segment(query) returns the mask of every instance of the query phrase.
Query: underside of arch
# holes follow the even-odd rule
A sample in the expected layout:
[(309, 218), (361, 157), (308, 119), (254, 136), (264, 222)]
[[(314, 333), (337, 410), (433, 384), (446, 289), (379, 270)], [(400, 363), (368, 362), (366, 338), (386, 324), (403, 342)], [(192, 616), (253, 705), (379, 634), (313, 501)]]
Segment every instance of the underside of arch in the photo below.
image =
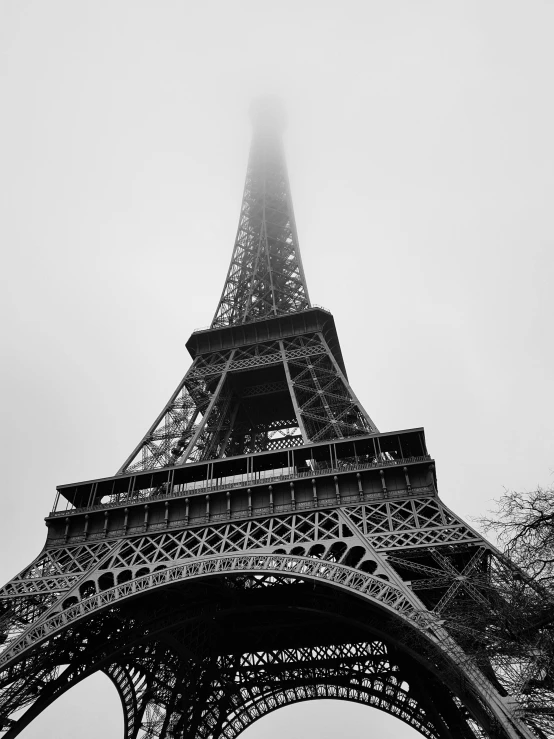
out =
[[(466, 722), (461, 721), (450, 698), (440, 687), (433, 700), (419, 691), (415, 673), (406, 682), (411, 671), (404, 661), (398, 661), (382, 641), (375, 641), (281, 649), (264, 652), (222, 655), (205, 660), (201, 666), (191, 661), (179, 663), (174, 670), (157, 671), (137, 736), (141, 739), (148, 737), (236, 737), (252, 723), (273, 710), (300, 701), (323, 698), (333, 698), (353, 701), (377, 708), (399, 718), (428, 738), (474, 737)], [(161, 661), (167, 660), (160, 645)], [(134, 660), (141, 660), (140, 655), (134, 654)]]
[[(142, 737), (235, 737), (255, 719), (287, 703), (319, 697), (337, 697), (372, 705), (400, 718), (426, 736), (441, 739), (475, 737), (468, 710), (476, 717), (480, 707), (470, 694), (456, 698), (456, 678), (451, 665), (432, 650), (419, 631), (384, 604), (341, 591), (328, 581), (321, 583), (290, 568), (279, 573), (223, 572), (136, 592), (127, 582), (128, 598), (112, 599), (85, 618), (79, 618), (25, 654), (3, 674), (3, 710), (8, 739), (15, 737), (29, 720), (76, 682), (101, 668), (115, 681), (124, 707), (127, 739)], [(29, 713), (13, 724), (8, 723), (11, 708), (29, 705)], [(58, 672), (61, 664), (71, 665), (62, 673)], [(484, 711), (480, 722), (486, 725), (488, 718)], [(423, 681), (426, 691), (418, 690)]]

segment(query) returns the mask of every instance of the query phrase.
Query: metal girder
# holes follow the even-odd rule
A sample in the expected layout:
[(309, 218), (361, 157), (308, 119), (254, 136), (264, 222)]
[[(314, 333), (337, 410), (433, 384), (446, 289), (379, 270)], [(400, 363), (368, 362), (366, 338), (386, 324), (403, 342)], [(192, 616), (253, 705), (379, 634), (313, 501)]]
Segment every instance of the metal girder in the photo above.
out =
[(213, 320), (212, 327), (224, 326), (263, 319), (270, 316), (300, 311), (310, 306), (309, 296), (301, 260), (281, 137), (278, 130), (256, 129), (251, 147), (238, 229), (231, 262), (220, 301)]
[[(27, 672), (32, 664), (33, 680), (14, 680), (14, 674), (0, 673), (1, 702), (7, 735), (11, 739), (28, 723), (29, 713), (12, 723), (4, 713), (27, 704), (32, 718), (74, 684), (96, 669), (103, 669), (116, 684), (125, 709), (125, 739), (139, 737), (234, 736), (264, 713), (297, 700), (338, 697), (361, 702), (396, 715), (426, 736), (450, 738), (449, 719), (435, 715), (425, 697), (416, 697), (417, 688), (402, 666), (409, 658), (380, 639), (367, 640), (350, 628), (351, 640), (338, 639), (333, 619), (345, 611), (352, 618), (352, 607), (345, 606), (344, 597), (329, 601), (329, 596), (295, 584), (293, 560), (272, 556), (286, 564), (283, 575), (222, 581), (222, 593), (202, 589), (202, 582), (187, 596), (171, 589), (146, 602), (139, 600), (127, 611), (123, 601), (108, 597), (109, 609), (96, 616), (87, 608), (88, 620), (80, 625), (76, 622), (32, 652), (27, 659)], [(302, 620), (313, 611), (314, 625), (303, 635), (293, 621), (288, 627), (278, 611), (289, 597), (298, 607)], [(451, 703), (451, 712), (467, 727), (467, 736), (475, 736), (448, 692), (445, 705)], [(343, 582), (353, 584), (351, 570), (334, 566), (324, 568), (327, 573), (343, 574)], [(246, 615), (255, 610), (266, 615), (249, 624)], [(225, 612), (232, 619), (238, 605), (235, 626), (226, 627)], [(383, 595), (391, 588), (384, 582), (376, 582)], [(67, 662), (71, 666), (60, 674), (58, 664)], [(194, 607), (183, 610), (183, 601), (194, 602)], [(250, 643), (253, 651), (244, 651), (242, 643)], [(384, 596), (388, 609), (393, 605), (390, 596)], [(304, 566), (300, 583), (309, 575)], [(276, 616), (268, 620), (271, 609), (277, 609)], [(362, 611), (359, 620), (368, 623)], [(233, 578), (241, 573), (235, 568)], [(283, 594), (292, 588), (290, 597)]]
[[(101, 560), (93, 550), (90, 554), (91, 569), (82, 576), (79, 583), (59, 598), (57, 604), (35, 620), (36, 625), (6, 644), (1, 660), (5, 667), (0, 685), (7, 685), (2, 700), (6, 710), (24, 704), (40, 693), (41, 684), (56, 681), (55, 666), (61, 660), (72, 661), (66, 650), (78, 649), (78, 638), (71, 639), (71, 631), (80, 628), (90, 635), (91, 627), (79, 627), (80, 621), (95, 618), (101, 625), (105, 611), (126, 600), (191, 578), (195, 581), (218, 574), (259, 572), (261, 576), (250, 580), (250, 589), (290, 584), (295, 578), (320, 580), (361, 593), (419, 627), (423, 634), (432, 622), (436, 630), (440, 621), (427, 621), (424, 605), (391, 566), (376, 551), (362, 532), (350, 538), (340, 522), (345, 519), (352, 528), (352, 520), (345, 511), (338, 518), (332, 511), (326, 519), (312, 514), (311, 533), (305, 524), (311, 519), (303, 516), (284, 519), (273, 518), (260, 523), (262, 528), (228, 526), (214, 538), (218, 528), (206, 527), (195, 534), (197, 545), (184, 556), (174, 536), (150, 537), (118, 543)], [(144, 708), (149, 727), (162, 726), (168, 717), (150, 701)], [(441, 557), (445, 581), (443, 589), (448, 589), (447, 575), (454, 575), (455, 552), (443, 547)], [(471, 660), (453, 642), (447, 652), (464, 666), (463, 661)], [(22, 679), (29, 669), (27, 653), (33, 661), (34, 683)], [(486, 685), (486, 678), (473, 671), (471, 678)], [(220, 555), (222, 542), (227, 540), (227, 550), (236, 554)], [(361, 693), (355, 698), (355, 693), (343, 686), (351, 698), (366, 702)], [(439, 642), (444, 650), (447, 638), (446, 631)], [(311, 686), (304, 698), (316, 697)], [(291, 524), (298, 527), (298, 535), (292, 536)], [(325, 689), (320, 687), (320, 696), (333, 694)], [(133, 698), (129, 694), (125, 709), (130, 716), (129, 700)], [(255, 715), (279, 704), (271, 703)], [(271, 540), (273, 553), (266, 554)], [(403, 555), (394, 560), (404, 562)]]
[(56, 698), (96, 670), (104, 671), (118, 689), (125, 716), (125, 739), (233, 739), (255, 720), (287, 703), (322, 698), (339, 698), (358, 702), (393, 714), (430, 739), (544, 739), (554, 695), (551, 634), (526, 622), (526, 605), (541, 596), (530, 581), (440, 501), (422, 429), (380, 435), (348, 382), (332, 315), (310, 304), (299, 249), (279, 127), (258, 110), (236, 240), (226, 282), (211, 328), (194, 332), (187, 345), (194, 362), (160, 414), (115, 477), (59, 488), (74, 510), (52, 512), (46, 549), (0, 592), (0, 722), (5, 739), (11, 739)]
[[(377, 428), (359, 402), (328, 346), (322, 334), (309, 334), (266, 344), (255, 344), (226, 352), (198, 356), (161, 414), (120, 470), (120, 474), (143, 470), (160, 469), (168, 466), (293, 446), (324, 440), (349, 438), (376, 432)], [(292, 428), (285, 441), (274, 429), (279, 429), (279, 421), (282, 428)], [(291, 414), (295, 420), (290, 427)]]

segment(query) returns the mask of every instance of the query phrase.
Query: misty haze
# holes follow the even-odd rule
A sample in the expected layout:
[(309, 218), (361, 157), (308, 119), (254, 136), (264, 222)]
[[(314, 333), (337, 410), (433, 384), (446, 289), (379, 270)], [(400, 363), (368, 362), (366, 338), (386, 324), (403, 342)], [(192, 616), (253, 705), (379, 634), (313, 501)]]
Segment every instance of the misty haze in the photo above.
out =
[[(258, 510), (275, 513), (286, 498), (288, 514), (330, 500), (340, 506), (401, 488), (437, 491), (446, 507), (474, 527), (506, 489), (523, 491), (551, 485), (554, 466), (552, 299), (554, 166), (552, 81), (554, 5), (540, 2), (374, 2), (134, 1), (4, 1), (0, 7), (0, 239), (3, 254), (2, 441), (4, 467), (1, 576), (5, 584), (39, 555), (46, 537), (45, 518), (54, 508), (56, 486), (172, 466), (178, 463), (277, 453), (266, 465), (220, 466), (207, 483), (183, 472), (171, 494), (201, 493), (181, 517), (231, 517), (234, 505), (256, 515), (256, 494), (245, 486), (273, 482)], [(300, 312), (311, 315), (295, 334), (323, 333), (325, 345), (311, 338), (283, 348), (279, 365), (221, 380), (216, 392), (230, 389), (217, 436), (174, 434), (158, 464), (146, 449), (145, 435), (194, 361), (185, 344), (201, 326), (219, 330)], [(391, 714), (347, 700), (306, 700), (270, 713), (245, 729), (244, 739), (330, 737), (408, 739), (422, 734)], [(105, 674), (97, 672), (60, 697), (20, 733), (25, 739), (121, 737), (124, 721), (118, 692)], [(261, 191), (275, 214), (264, 219), (268, 270), (242, 283), (230, 269), (243, 197)], [(117, 517), (93, 518), (93, 505), (130, 505), (120, 531), (152, 524), (112, 487), (103, 498), (88, 487), (61, 495), (55, 512), (88, 507), (102, 543)], [(301, 410), (307, 399), (293, 385), (323, 396), (314, 356), (324, 356), (342, 406), (333, 412), (321, 401), (330, 432)], [(360, 569), (367, 582), (385, 572), (386, 559), (360, 560), (328, 547), (327, 560)], [(198, 382), (189, 393), (207, 419), (216, 387)], [(170, 484), (157, 478), (140, 488), (144, 497), (166, 494)], [(66, 544), (70, 533), (61, 514), (47, 529)], [(378, 433), (398, 432), (379, 446), (348, 441)], [(276, 556), (323, 557), (319, 550), (282, 548)], [(326, 449), (301, 459), (293, 450), (308, 440)], [(175, 509), (160, 503), (159, 528), (170, 528)], [(240, 628), (261, 628), (262, 606)], [(199, 334), (189, 348), (205, 353), (210, 340)], [(288, 363), (287, 350), (312, 359)], [(400, 459), (397, 477), (385, 467)], [(240, 355), (226, 356), (226, 373)], [(403, 573), (407, 582), (427, 575)], [(263, 443), (254, 435), (265, 422)], [(424, 435), (399, 432), (424, 427)], [(320, 628), (308, 619), (302, 628)]]

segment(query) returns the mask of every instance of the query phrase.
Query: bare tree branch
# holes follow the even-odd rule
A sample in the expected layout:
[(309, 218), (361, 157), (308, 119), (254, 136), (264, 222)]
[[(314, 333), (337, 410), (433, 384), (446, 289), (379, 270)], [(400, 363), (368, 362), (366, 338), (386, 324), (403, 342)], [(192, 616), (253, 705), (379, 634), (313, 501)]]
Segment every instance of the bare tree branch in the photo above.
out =
[(505, 553), (511, 560), (523, 569), (540, 584), (554, 593), (554, 488), (543, 488), (539, 487), (534, 491), (522, 493), (508, 490), (496, 503), (496, 509), (489, 516), (478, 519), (478, 524), (487, 532), (493, 532)]

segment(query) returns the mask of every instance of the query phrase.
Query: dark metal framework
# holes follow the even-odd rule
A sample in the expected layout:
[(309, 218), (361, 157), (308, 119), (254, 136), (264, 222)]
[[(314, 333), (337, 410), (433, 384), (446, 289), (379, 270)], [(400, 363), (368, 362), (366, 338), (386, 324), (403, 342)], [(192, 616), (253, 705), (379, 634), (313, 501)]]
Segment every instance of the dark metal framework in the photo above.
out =
[(235, 737), (259, 717), (292, 702), (324, 698), (356, 701), (390, 713), (432, 739), (524, 739), (549, 737), (546, 721), (554, 695), (545, 677), (548, 636), (539, 628), (522, 628), (521, 603), (544, 598), (529, 579), (442, 503), (422, 428), (380, 434), (349, 385), (332, 314), (310, 304), (301, 262), (278, 124), (265, 105), (258, 109), (237, 238), (223, 293), (211, 329), (194, 332), (187, 345), (194, 363), (155, 422), (115, 476), (59, 487), (43, 552), (1, 590), (0, 715), (4, 737), (14, 738), (37, 714), (78, 681), (101, 669), (111, 678), (123, 702), (126, 738)]
[(282, 118), (269, 109), (268, 104), (260, 101), (253, 111), (255, 122), (254, 134), (247, 171), (239, 224), (230, 266), (220, 301), (212, 323), (212, 328), (234, 325), (300, 311), (311, 307), (300, 254), (281, 136), (277, 135), (282, 124)]

